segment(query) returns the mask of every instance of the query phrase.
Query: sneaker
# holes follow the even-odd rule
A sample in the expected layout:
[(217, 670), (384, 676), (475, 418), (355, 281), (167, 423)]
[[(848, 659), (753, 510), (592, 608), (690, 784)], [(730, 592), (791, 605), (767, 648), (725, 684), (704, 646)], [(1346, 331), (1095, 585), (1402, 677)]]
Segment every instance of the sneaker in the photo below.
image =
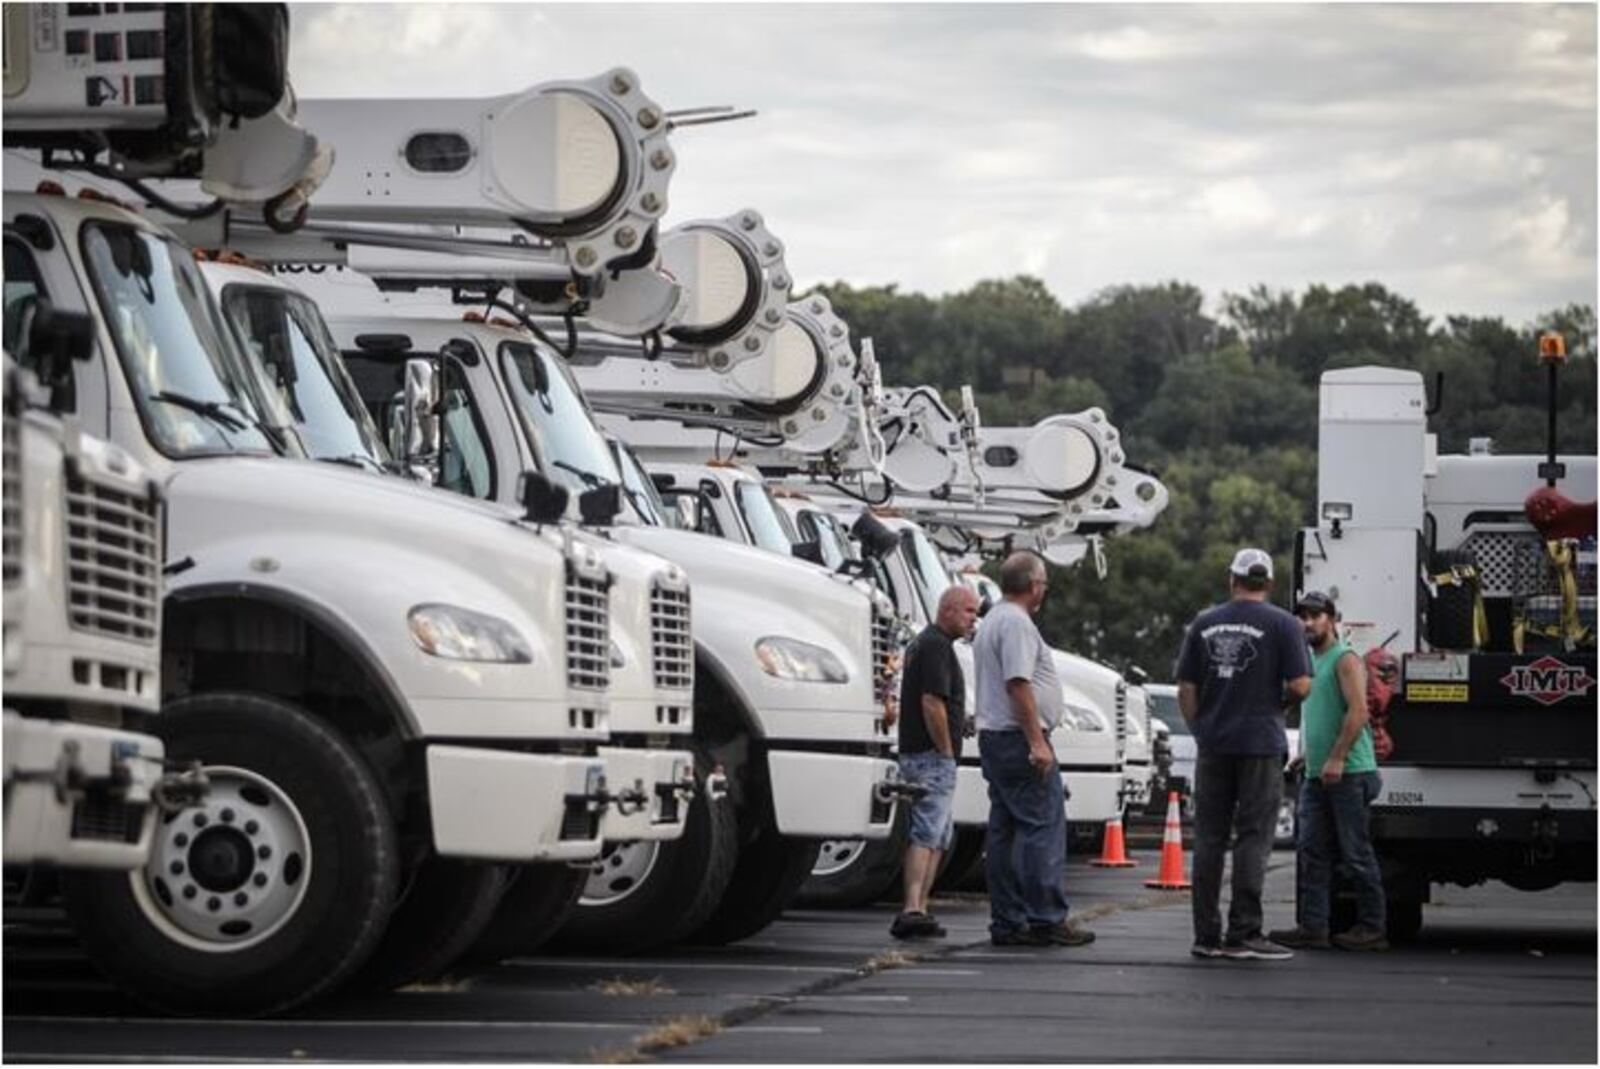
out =
[(947, 932), (932, 916), (924, 912), (902, 912), (896, 916), (889, 929), (891, 936), (898, 939), (925, 937), (943, 937)]
[(1383, 931), (1367, 926), (1358, 924), (1350, 929), (1332, 936), (1331, 943), (1341, 949), (1356, 951), (1383, 951), (1389, 949), (1389, 944)]
[(1019, 946), (1034, 947), (1051, 945), (1047, 938), (1040, 935), (1037, 929), (1012, 929), (1010, 930), (991, 931), (991, 945), (998, 947), (1015, 947)]
[(1205, 959), (1217, 959), (1223, 956), (1222, 948), (1218, 943), (1197, 941), (1191, 947), (1190, 953), (1193, 957)]
[(1039, 939), (1043, 945), (1074, 947), (1089, 945), (1094, 942), (1096, 937), (1094, 932), (1079, 928), (1064, 921), (1056, 925), (1031, 928), (1031, 933)]
[(1236, 960), (1288, 960), (1294, 956), (1292, 951), (1260, 936), (1256, 936), (1241, 940), (1227, 940), (1222, 944), (1221, 953), (1223, 957)]
[(1298, 926), (1290, 929), (1273, 930), (1266, 935), (1268, 940), (1281, 946), (1297, 949), (1331, 949), (1331, 944), (1327, 933), (1314, 931)]

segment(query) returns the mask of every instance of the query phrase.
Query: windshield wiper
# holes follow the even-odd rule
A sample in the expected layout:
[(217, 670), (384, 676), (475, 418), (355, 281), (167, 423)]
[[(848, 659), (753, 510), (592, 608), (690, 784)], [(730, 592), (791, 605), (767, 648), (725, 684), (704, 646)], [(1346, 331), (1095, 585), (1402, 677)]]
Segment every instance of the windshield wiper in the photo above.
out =
[(352, 467), (367, 471), (375, 471), (381, 473), (388, 473), (389, 468), (370, 456), (359, 453), (354, 453), (343, 455), (321, 456), (315, 457), (318, 461)]
[(175, 405), (202, 415), (227, 430), (236, 432), (245, 430), (250, 425), (238, 417), (224, 410), (224, 402), (203, 400), (186, 394), (170, 391), (161, 391), (149, 395), (149, 399)]
[(563, 460), (557, 459), (551, 461), (552, 465), (577, 475), (583, 481), (586, 486), (593, 488), (612, 484), (610, 480), (606, 479), (592, 472), (582, 469)]

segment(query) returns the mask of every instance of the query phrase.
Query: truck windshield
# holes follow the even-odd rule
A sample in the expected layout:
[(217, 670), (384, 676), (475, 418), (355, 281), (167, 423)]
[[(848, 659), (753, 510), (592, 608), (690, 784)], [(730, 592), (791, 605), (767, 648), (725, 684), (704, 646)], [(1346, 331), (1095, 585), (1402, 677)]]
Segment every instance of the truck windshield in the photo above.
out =
[(780, 511), (772, 500), (765, 485), (749, 479), (735, 480), (735, 498), (756, 546), (789, 556), (792, 551), (793, 539), (780, 516)]
[(568, 369), (559, 360), (526, 343), (502, 342), (499, 349), (503, 378), (525, 433), (548, 478), (578, 494), (600, 485), (621, 483), (621, 478), (610, 451)]
[(925, 532), (918, 528), (908, 528), (909, 536), (907, 540), (911, 552), (907, 554), (914, 578), (921, 593), (928, 619), (936, 619), (938, 602), (943, 593), (952, 583), (942, 558), (927, 538)]
[(185, 457), (235, 453), (274, 453), (245, 387), (245, 373), (193, 259), (187, 251), (162, 236), (123, 224), (91, 222), (83, 227), (82, 246), (91, 281), (145, 427), (157, 448), (166, 456)]
[(389, 457), (366, 406), (362, 403), (316, 306), (304, 296), (276, 288), (229, 284), (223, 291), (222, 308), (248, 356), (253, 359), (268, 388), (275, 392), (312, 458), (355, 461), (380, 470), (386, 468)]
[(614, 457), (622, 477), (622, 483), (628, 499), (638, 514), (642, 524), (649, 526), (666, 526), (665, 507), (653, 482), (648, 476), (631, 450), (619, 443), (612, 443)]
[(1150, 712), (1170, 729), (1171, 734), (1175, 736), (1181, 735), (1186, 736), (1191, 733), (1188, 723), (1181, 714), (1175, 694), (1147, 691), (1147, 696)]

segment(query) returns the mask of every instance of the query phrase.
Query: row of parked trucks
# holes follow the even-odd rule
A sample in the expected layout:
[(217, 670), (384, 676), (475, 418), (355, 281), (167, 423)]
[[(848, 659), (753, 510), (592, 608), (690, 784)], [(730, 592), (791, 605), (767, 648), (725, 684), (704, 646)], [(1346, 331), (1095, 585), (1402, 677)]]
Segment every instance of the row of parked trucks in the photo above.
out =
[[(899, 648), (953, 574), (920, 527), (890, 518), (902, 533), (861, 546), (862, 504), (825, 503), (839, 561), (794, 533), (772, 494), (785, 476), (816, 488), (890, 486), (877, 367), (822, 298), (795, 299), (780, 243), (755, 211), (664, 228), (676, 128), (699, 117), (663, 110), (625, 68), (489, 100), (296, 102), (285, 77), (288, 15), (279, 5), (12, 5), (7, 7), (5, 257), (6, 861), (25, 901), (58, 895), (95, 963), (139, 1001), (175, 1013), (276, 1013), (352, 983), (389, 987), (561, 941), (611, 952), (744, 938), (772, 920), (808, 881), (883, 860), (903, 795), (885, 716)], [(1083, 661), (1060, 753), (1084, 771), (1068, 812), (1093, 826), (1147, 789), (1127, 685), (1114, 671)], [(1049, 542), (1072, 536), (1080, 487), (1009, 521)], [(717, 439), (685, 465), (649, 447), (651, 424)], [(971, 440), (916, 442), (971, 478)], [(1092, 466), (1123, 470), (1113, 432), (1086, 441)], [(984, 804), (964, 775), (964, 824), (981, 825)], [(781, 455), (787, 472), (764, 475), (745, 449)]]
[[(796, 297), (779, 240), (755, 210), (664, 227), (678, 127), (721, 117), (713, 110), (666, 111), (625, 67), (491, 99), (296, 101), (285, 77), (288, 15), (279, 5), (9, 5), (7, 9), (5, 256), (6, 857), (28, 897), (59, 893), (90, 956), (134, 997), (170, 1013), (276, 1013), (351, 983), (391, 987), (557, 942), (615, 953), (748, 937), (795, 900), (865, 902), (893, 883), (905, 827), (888, 710), (899, 650), (952, 582), (996, 594), (972, 564), (1017, 547), (1072, 565), (1157, 519), (1167, 499), (1159, 479), (1129, 462), (1105, 412), (1064, 413), (1027, 428), (984, 427), (968, 395), (955, 407), (933, 387), (885, 388), (872, 352), (819, 296)], [(1160, 793), (1161, 761), (1142, 680), (1058, 650), (1066, 717), (1054, 736), (1078, 836)], [(975, 764), (960, 767), (951, 879), (980, 859), (987, 798)], [(126, 186), (143, 208), (113, 202)]]

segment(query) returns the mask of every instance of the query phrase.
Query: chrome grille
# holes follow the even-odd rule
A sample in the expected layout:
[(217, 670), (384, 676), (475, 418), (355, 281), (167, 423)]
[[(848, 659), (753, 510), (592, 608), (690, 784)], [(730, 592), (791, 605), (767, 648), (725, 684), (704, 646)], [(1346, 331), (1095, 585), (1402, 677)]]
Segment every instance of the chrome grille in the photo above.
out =
[(154, 500), (86, 481), (69, 466), (66, 480), (67, 576), (69, 620), (73, 628), (150, 645), (157, 639), (160, 607), (158, 593), (160, 558), (158, 505)]
[(21, 440), (19, 419), (13, 414), (9, 402), (5, 408), (3, 420), (3, 455), (0, 459), (0, 465), (3, 469), (3, 513), (0, 517), (0, 526), (3, 530), (3, 583), (8, 587), (20, 580), (22, 568)]
[(580, 574), (569, 565), (565, 596), (567, 679), (569, 688), (603, 690), (609, 686), (610, 656), (608, 581), (604, 578), (594, 578)]
[(896, 627), (893, 618), (874, 608), (871, 633), (873, 674), (873, 693), (875, 702), (881, 707), (886, 701), (893, 681)]
[(693, 644), (690, 613), (690, 597), (688, 589), (670, 589), (658, 584), (651, 589), (651, 626), (654, 676), (656, 688), (690, 690), (693, 686)]

